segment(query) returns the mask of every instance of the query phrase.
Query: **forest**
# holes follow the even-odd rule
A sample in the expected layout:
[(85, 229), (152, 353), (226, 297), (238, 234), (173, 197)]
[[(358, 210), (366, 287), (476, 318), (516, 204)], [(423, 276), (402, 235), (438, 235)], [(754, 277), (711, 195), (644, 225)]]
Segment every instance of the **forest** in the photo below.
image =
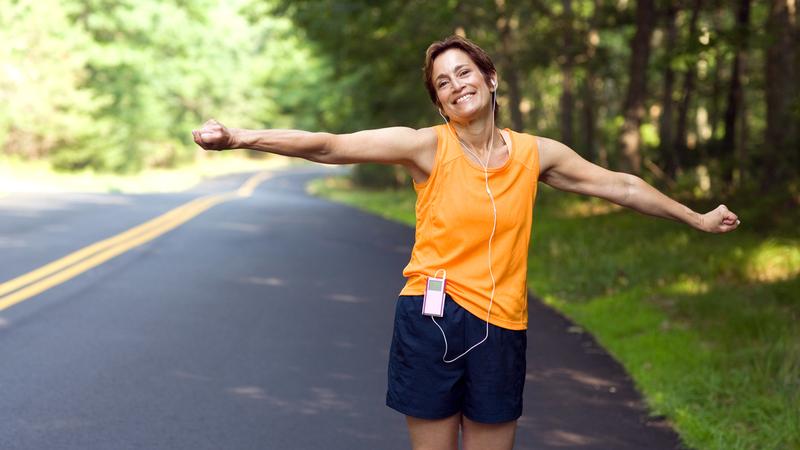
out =
[[(349, 1), (229, 0), (3, 0), (0, 19), (0, 145), (2, 158), (45, 159), (61, 171), (90, 170), (128, 173), (189, 163), (198, 155), (188, 132), (211, 116), (238, 127), (295, 128), (341, 132), (395, 125), (426, 127), (440, 120), (426, 96), (420, 69), (429, 43), (455, 33), (473, 39), (493, 56), (498, 66), (500, 125), (561, 140), (588, 159), (609, 168), (636, 173), (663, 188), (700, 198), (749, 194), (796, 206), (800, 198), (800, 83), (796, 82), (800, 56), (800, 15), (795, 0), (679, 0), (551, 0)], [(364, 167), (355, 172), (362, 184), (405, 184), (407, 177), (391, 168)]]

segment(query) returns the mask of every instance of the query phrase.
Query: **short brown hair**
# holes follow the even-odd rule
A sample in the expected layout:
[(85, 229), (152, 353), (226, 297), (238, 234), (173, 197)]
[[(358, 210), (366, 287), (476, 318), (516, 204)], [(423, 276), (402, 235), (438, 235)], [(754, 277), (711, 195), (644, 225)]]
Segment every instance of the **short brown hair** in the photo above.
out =
[(496, 69), (489, 55), (481, 48), (476, 44), (466, 38), (456, 35), (452, 35), (443, 40), (435, 42), (430, 45), (426, 51), (425, 64), (423, 69), (424, 73), (424, 81), (430, 97), (432, 101), (437, 107), (441, 106), (438, 99), (432, 78), (433, 74), (433, 62), (439, 55), (447, 50), (454, 48), (464, 51), (476, 65), (483, 75), (488, 85), (491, 75), (496, 74)]

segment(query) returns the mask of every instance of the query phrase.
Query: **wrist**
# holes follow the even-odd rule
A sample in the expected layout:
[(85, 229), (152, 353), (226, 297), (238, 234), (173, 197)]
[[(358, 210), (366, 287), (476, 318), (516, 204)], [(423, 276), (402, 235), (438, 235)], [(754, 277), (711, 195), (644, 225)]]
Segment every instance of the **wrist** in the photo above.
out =
[(247, 130), (236, 128), (229, 128), (229, 148), (234, 149), (238, 149), (247, 148), (247, 144), (245, 141), (245, 131)]
[(692, 211), (692, 217), (693, 217), (690, 223), (693, 227), (699, 230), (704, 231), (705, 231), (705, 218), (702, 214)]

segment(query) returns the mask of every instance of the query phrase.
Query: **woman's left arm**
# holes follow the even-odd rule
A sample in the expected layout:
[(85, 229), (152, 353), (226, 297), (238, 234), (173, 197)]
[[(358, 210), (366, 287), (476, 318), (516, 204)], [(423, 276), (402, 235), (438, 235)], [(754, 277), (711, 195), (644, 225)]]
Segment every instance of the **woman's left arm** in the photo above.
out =
[(705, 214), (700, 214), (663, 194), (635, 175), (611, 171), (587, 161), (567, 146), (557, 141), (548, 138), (538, 137), (538, 142), (540, 165), (540, 181), (561, 190), (599, 197), (648, 215), (681, 221), (699, 230), (715, 233), (729, 232), (737, 228), (740, 223), (737, 216), (724, 205), (720, 205), (715, 209)]

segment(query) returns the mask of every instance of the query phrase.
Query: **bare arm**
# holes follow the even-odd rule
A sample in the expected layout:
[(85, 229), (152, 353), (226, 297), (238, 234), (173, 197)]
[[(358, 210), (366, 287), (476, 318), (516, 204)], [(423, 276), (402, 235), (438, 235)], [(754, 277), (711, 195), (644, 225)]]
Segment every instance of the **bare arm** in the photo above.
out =
[(683, 222), (699, 230), (716, 233), (728, 232), (737, 228), (740, 223), (737, 216), (723, 205), (705, 214), (698, 213), (663, 194), (635, 175), (619, 172), (614, 172), (586, 161), (566, 145), (554, 140), (540, 137), (538, 141), (540, 156), (540, 180), (558, 189), (602, 198), (645, 214)]
[(337, 134), (296, 130), (251, 130), (228, 128), (214, 120), (208, 120), (201, 129), (192, 131), (195, 142), (204, 149), (213, 150), (244, 148), (294, 157), (300, 157), (311, 161), (329, 164), (373, 163), (400, 164), (409, 168), (416, 180), (418, 172), (426, 167), (429, 158), (432, 164), (432, 157), (436, 147), (436, 133), (432, 128), (415, 129), (403, 127), (395, 127), (361, 131), (349, 134)]

